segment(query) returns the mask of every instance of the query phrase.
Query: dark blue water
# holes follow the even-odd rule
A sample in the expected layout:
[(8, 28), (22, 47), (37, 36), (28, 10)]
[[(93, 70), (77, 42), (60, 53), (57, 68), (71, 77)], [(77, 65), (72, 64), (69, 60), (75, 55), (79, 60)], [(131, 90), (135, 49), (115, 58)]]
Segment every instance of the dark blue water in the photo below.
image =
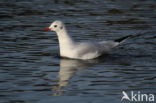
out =
[[(120, 103), (123, 89), (128, 93), (131, 91), (140, 91), (143, 93), (147, 93), (156, 94), (156, 12), (156, 0), (78, 0), (2, 0), (0, 2), (0, 103), (76, 103)], [(55, 32), (42, 32), (43, 28), (49, 26), (51, 22), (58, 19), (64, 21), (71, 35), (78, 41), (85, 41), (90, 40), (94, 41), (105, 40), (113, 40), (130, 34), (136, 36), (128, 40), (117, 48), (110, 54), (93, 60), (78, 60), (62, 59), (58, 57), (59, 53), (58, 42)]]

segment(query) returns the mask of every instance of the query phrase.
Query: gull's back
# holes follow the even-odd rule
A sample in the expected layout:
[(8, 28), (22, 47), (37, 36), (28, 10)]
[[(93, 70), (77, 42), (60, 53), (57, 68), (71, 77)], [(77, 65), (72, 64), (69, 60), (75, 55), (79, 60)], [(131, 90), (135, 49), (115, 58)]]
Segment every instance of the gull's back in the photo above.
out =
[(105, 53), (109, 53), (107, 52), (111, 51), (111, 49), (118, 45), (116, 42), (110, 41), (103, 41), (101, 42), (83, 42), (79, 43), (79, 42), (75, 44), (74, 49), (74, 53), (76, 58), (83, 59), (92, 59), (97, 57)]

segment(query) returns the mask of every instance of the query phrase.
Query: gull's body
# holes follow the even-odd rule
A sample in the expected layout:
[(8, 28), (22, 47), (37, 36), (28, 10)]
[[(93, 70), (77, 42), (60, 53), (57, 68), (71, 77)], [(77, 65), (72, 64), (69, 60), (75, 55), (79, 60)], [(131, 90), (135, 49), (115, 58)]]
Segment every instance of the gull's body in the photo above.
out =
[(129, 37), (129, 36), (119, 39), (116, 41), (109, 41), (93, 42), (75, 42), (72, 38), (68, 33), (64, 24), (60, 21), (55, 21), (50, 25), (51, 26), (45, 29), (46, 30), (50, 30), (55, 31), (58, 37), (60, 50), (60, 56), (74, 59), (91, 59), (96, 58), (103, 54), (108, 53), (115, 47), (119, 45), (122, 41)]
[(107, 42), (109, 41), (101, 43), (99, 42), (97, 43), (93, 42), (95, 43), (91, 42), (80, 42), (64, 43), (60, 43), (60, 55), (64, 57), (72, 58), (77, 59), (92, 59), (97, 57), (105, 53), (108, 53), (111, 49), (119, 44), (120, 43), (115, 43), (111, 41)]

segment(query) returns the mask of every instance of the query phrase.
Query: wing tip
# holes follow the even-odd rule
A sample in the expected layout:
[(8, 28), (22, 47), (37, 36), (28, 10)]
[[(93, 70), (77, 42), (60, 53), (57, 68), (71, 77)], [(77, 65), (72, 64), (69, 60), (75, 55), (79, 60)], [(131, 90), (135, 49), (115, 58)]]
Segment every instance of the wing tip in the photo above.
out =
[(132, 37), (132, 35), (127, 35), (129, 36), (125, 36), (121, 38), (114, 40), (115, 42), (119, 42), (119, 43), (129, 38), (130, 37)]

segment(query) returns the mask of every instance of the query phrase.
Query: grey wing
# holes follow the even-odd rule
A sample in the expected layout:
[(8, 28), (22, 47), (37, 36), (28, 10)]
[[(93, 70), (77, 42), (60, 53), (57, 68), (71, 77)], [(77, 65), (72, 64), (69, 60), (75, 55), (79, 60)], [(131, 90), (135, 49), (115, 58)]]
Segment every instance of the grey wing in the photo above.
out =
[(78, 51), (78, 56), (82, 56), (88, 54), (92, 54), (93, 52), (93, 54), (98, 56), (100, 53), (101, 52), (99, 48), (100, 48), (100, 45), (96, 43), (79, 43), (77, 46), (76, 51)]
[(113, 48), (119, 45), (119, 43), (114, 41), (102, 41), (97, 43), (100, 45), (101, 51), (104, 51), (102, 52), (106, 53), (112, 50), (112, 48)]

